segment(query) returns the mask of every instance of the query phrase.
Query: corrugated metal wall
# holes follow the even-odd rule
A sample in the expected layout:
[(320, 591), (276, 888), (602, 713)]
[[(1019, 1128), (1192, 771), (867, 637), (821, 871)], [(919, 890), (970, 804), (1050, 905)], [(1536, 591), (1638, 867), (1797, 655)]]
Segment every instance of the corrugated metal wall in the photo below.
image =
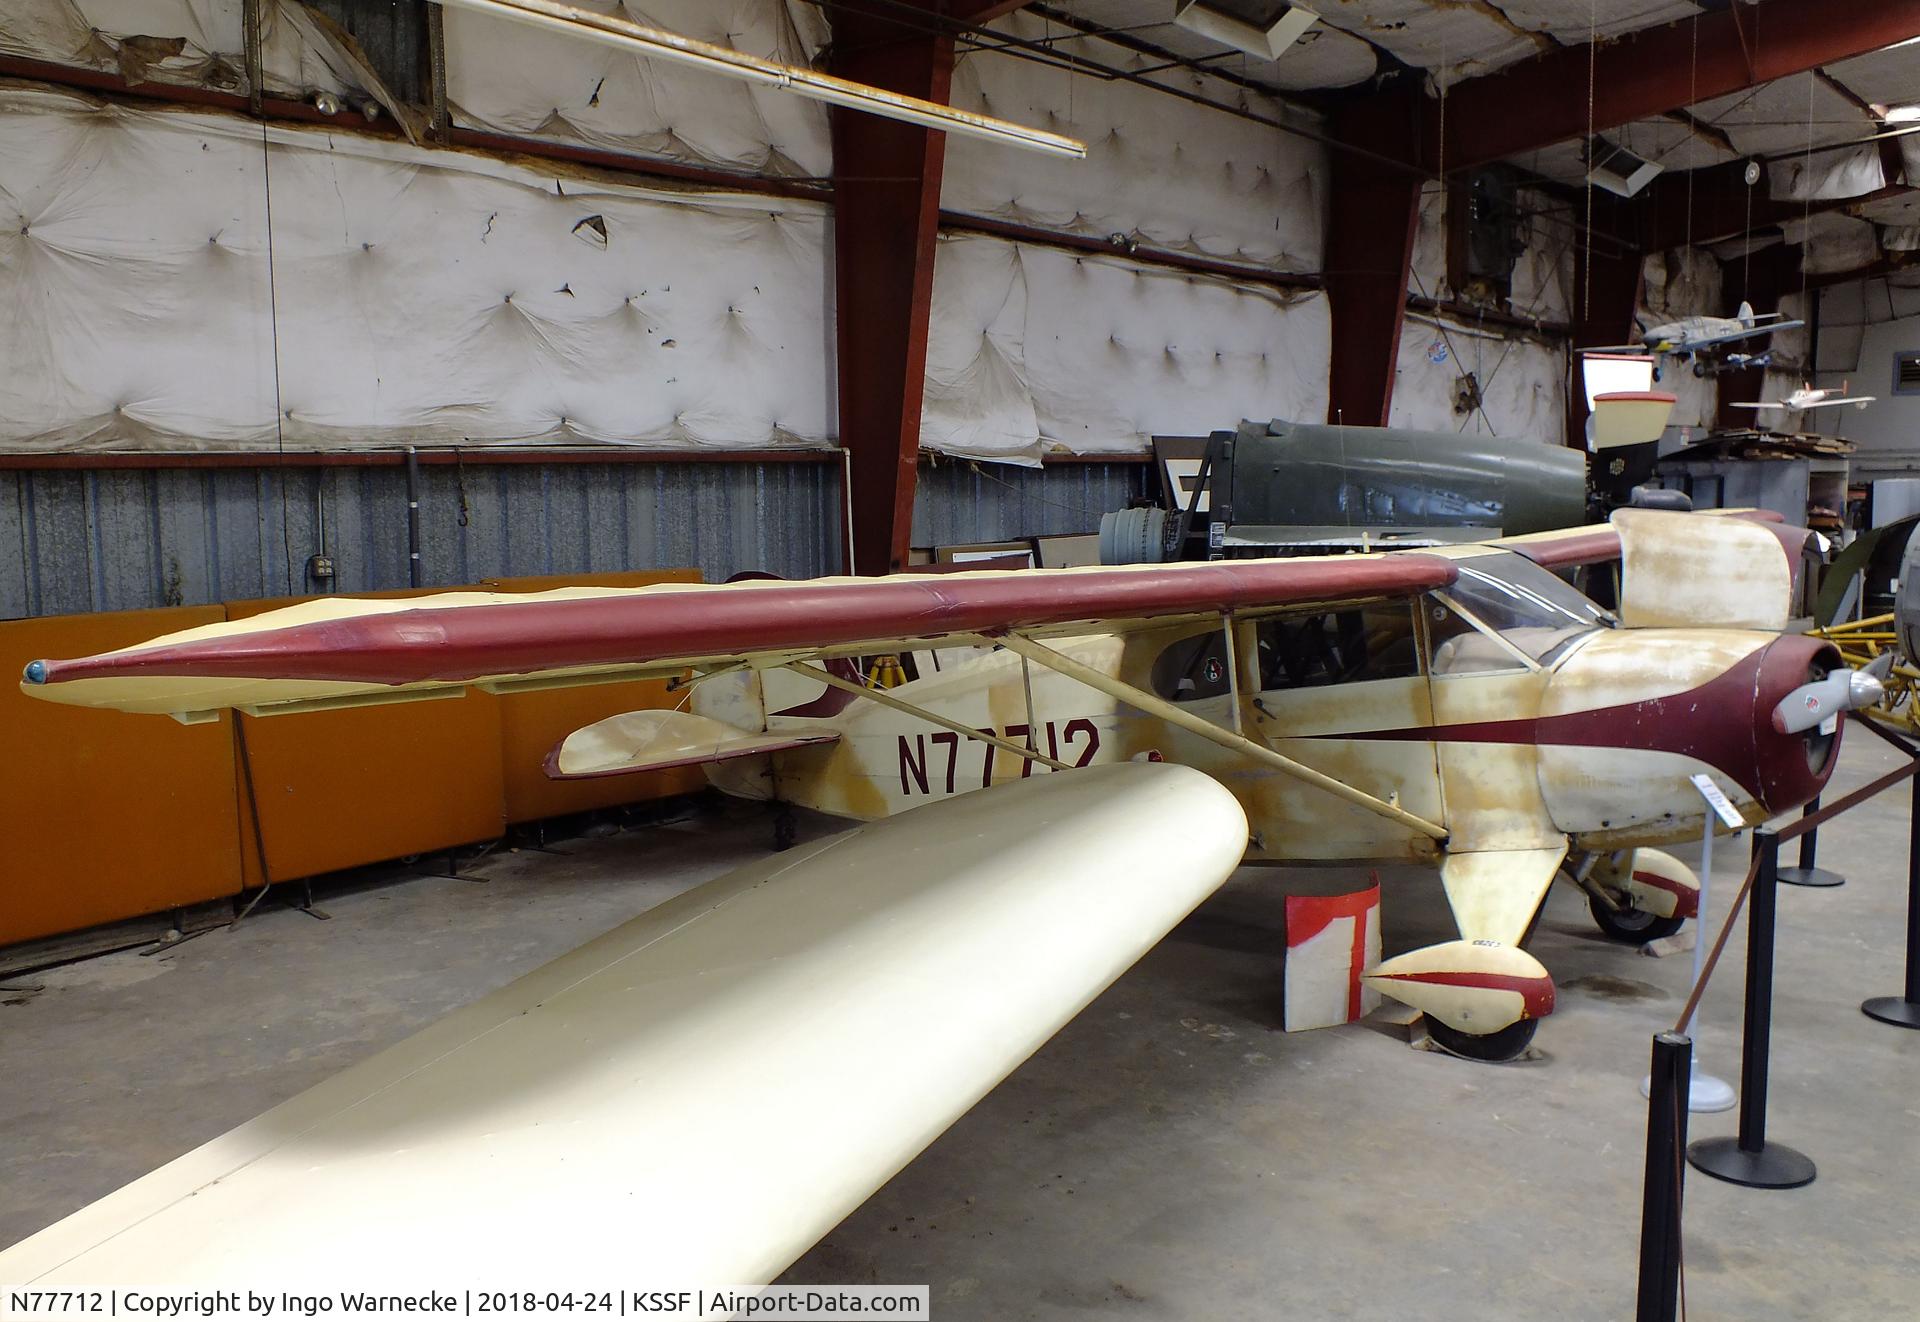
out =
[(1102, 513), (1126, 507), (1129, 499), (1143, 491), (1152, 468), (1140, 463), (1073, 463), (1034, 468), (944, 460), (921, 468), (912, 529), (912, 545), (919, 547), (1001, 540), (1035, 535), (1096, 533)]
[(430, 96), (426, 75), (426, 6), (417, 0), (305, 0), (309, 5), (327, 14), (353, 36), (365, 58), (397, 97), (414, 105), (426, 105)]
[[(0, 618), (208, 603), (330, 590), (349, 593), (407, 586), (405, 475), (400, 466), (0, 471)], [(422, 470), (422, 543), (427, 585), (469, 584), (487, 578), (695, 565), (713, 582), (747, 569), (803, 578), (837, 571), (842, 538), (838, 463), (696, 463), (426, 465)], [(1102, 512), (1123, 507), (1149, 474), (1145, 464), (1072, 464), (1035, 469), (945, 462), (921, 470), (912, 542), (928, 546), (1096, 530)], [(323, 551), (335, 562), (331, 585), (307, 578), (308, 558)]]
[[(332, 590), (345, 593), (407, 586), (405, 473), (400, 467), (307, 467), (0, 471), (0, 618), (206, 603), (327, 590), (305, 576), (309, 557), (324, 550), (335, 562)], [(802, 577), (835, 571), (841, 542), (837, 463), (433, 464), (422, 469), (422, 535), (425, 581), (431, 585), (466, 584), (493, 577), (696, 565), (713, 582), (745, 569)]]

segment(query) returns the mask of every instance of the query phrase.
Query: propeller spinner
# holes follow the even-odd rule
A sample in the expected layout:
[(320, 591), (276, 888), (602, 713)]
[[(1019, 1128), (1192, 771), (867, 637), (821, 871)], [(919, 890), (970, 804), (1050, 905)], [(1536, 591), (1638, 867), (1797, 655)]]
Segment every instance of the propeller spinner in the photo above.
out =
[(1801, 733), (1844, 711), (1865, 709), (1877, 705), (1884, 695), (1884, 681), (1891, 668), (1893, 657), (1890, 652), (1883, 654), (1862, 670), (1841, 669), (1795, 688), (1778, 702), (1772, 716), (1773, 727), (1783, 735)]

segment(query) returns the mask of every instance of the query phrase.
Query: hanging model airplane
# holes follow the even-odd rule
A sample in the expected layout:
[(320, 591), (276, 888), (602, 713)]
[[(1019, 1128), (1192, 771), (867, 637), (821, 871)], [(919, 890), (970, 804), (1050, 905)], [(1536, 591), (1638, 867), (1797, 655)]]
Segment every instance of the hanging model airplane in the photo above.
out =
[[(1403, 954), (1367, 971), (1371, 985), (1425, 1012), (1435, 1039), (1460, 1054), (1495, 1060), (1520, 1053), (1553, 1003), (1552, 977), (1521, 945), (1549, 885), (1564, 867), (1610, 935), (1644, 941), (1694, 914), (1698, 884), (1685, 866), (1650, 846), (1697, 836), (1704, 812), (1688, 776), (1711, 772), (1750, 823), (1792, 809), (1816, 795), (1832, 767), (1839, 712), (1878, 700), (1878, 676), (1844, 671), (1832, 645), (1785, 629), (1806, 532), (1735, 518), (1622, 509), (1609, 525), (1393, 554), (616, 589), (582, 588), (523, 595), (464, 592), (386, 602), (328, 598), (87, 658), (29, 664), (24, 689), (52, 701), (203, 720), (228, 707), (257, 715), (693, 672), (690, 709), (614, 716), (569, 736), (549, 757), (549, 774), (576, 778), (700, 763), (722, 790), (868, 820), (1034, 774), (1146, 759), (1184, 763), (1220, 781), (1246, 810), (1250, 858), (1285, 861), (1372, 860), (1437, 863), (1461, 939)], [(1551, 571), (1619, 559), (1624, 574), (1617, 619)], [(894, 657), (913, 678), (893, 689), (862, 683), (860, 658)]]
[(1771, 365), (1773, 352), (1769, 349), (1756, 354), (1750, 354), (1734, 352), (1726, 354), (1717, 359), (1698, 359), (1693, 363), (1692, 371), (1695, 376), (1702, 378), (1725, 375), (1741, 371), (1765, 368)]
[(1776, 401), (1731, 403), (1730, 407), (1760, 410), (1777, 410), (1800, 411), (1851, 404), (1861, 409), (1878, 398), (1873, 396), (1853, 397), (1846, 395), (1847, 383), (1839, 388), (1814, 388), (1807, 382), (1783, 399)]
[(1580, 352), (1649, 351), (1682, 360), (1691, 359), (1703, 351), (1720, 345), (1802, 326), (1804, 321), (1784, 319), (1781, 313), (1756, 314), (1750, 304), (1743, 301), (1734, 317), (1690, 316), (1644, 329), (1637, 343), (1584, 349)]

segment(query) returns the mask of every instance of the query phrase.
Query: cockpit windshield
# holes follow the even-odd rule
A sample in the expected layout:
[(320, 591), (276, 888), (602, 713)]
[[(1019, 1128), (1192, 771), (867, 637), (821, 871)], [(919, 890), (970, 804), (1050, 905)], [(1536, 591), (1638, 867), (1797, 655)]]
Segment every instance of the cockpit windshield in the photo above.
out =
[(1493, 551), (1455, 561), (1459, 577), (1443, 594), (1471, 614), (1476, 623), (1499, 634), (1502, 639), (1538, 663), (1548, 663), (1570, 642), (1597, 628), (1617, 627), (1614, 616), (1546, 569), (1512, 551)]

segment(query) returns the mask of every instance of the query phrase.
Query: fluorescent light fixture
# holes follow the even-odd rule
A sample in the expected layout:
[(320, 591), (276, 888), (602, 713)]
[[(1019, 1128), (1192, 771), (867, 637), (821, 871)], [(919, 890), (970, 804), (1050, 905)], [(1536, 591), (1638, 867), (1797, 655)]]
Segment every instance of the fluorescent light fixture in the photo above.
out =
[(1909, 123), (1920, 121), (1920, 105), (1909, 104), (1887, 107), (1881, 110), (1880, 117), (1884, 123), (1891, 124)]
[(1596, 186), (1622, 197), (1633, 197), (1665, 168), (1660, 163), (1647, 161), (1601, 137), (1595, 136), (1587, 144), (1588, 181)]
[(1297, 5), (1286, 6), (1273, 23), (1263, 28), (1208, 7), (1195, 0), (1177, 0), (1174, 21), (1177, 26), (1227, 46), (1241, 50), (1263, 59), (1276, 60), (1318, 20), (1318, 14)]
[(1078, 140), (828, 75), (800, 66), (777, 62), (553, 0), (435, 0), (445, 7), (456, 7), (619, 48), (636, 55), (681, 63), (711, 72), (789, 91), (801, 96), (889, 118), (1062, 157), (1085, 158), (1086, 146)]

